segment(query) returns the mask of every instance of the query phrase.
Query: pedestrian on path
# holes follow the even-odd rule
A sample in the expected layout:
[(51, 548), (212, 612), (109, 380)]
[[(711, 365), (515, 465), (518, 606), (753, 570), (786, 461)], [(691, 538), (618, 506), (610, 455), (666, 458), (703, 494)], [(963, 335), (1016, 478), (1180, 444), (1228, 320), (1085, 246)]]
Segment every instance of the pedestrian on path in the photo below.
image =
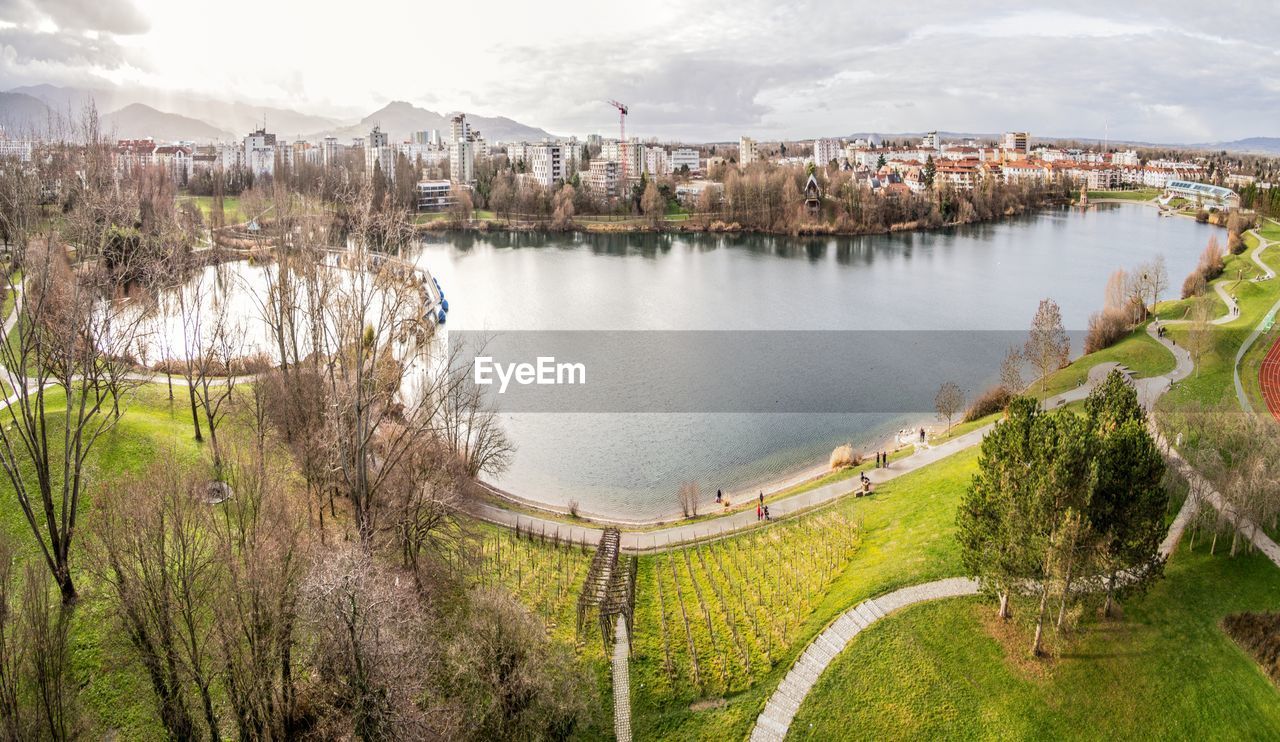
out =
[(926, 442), (926, 433), (924, 428), (922, 427), (919, 432), (921, 444)]
[(878, 450), (875, 455), (876, 455), (875, 468), (879, 468), (880, 464), (879, 453)]
[(723, 498), (722, 490), (718, 489), (717, 491), (716, 498), (715, 502), (718, 504), (722, 502)]
[(760, 504), (757, 507), (757, 520), (760, 521), (763, 519), (763, 508)]
[(764, 498), (763, 493), (761, 490), (758, 497), (759, 502), (760, 506), (764, 504)]
[(888, 452), (886, 451), (882, 453), (883, 468), (888, 468)]
[(766, 504), (763, 509), (764, 519), (767, 521), (771, 521), (771, 517), (770, 515), (769, 508)]

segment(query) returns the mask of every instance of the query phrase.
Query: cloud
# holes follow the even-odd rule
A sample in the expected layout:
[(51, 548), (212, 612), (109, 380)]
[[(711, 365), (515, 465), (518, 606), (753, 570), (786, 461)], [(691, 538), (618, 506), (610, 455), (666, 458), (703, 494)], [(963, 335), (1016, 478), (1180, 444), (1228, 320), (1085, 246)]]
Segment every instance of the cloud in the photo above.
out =
[(59, 30), (72, 32), (89, 31), (118, 35), (133, 35), (145, 33), (151, 27), (146, 17), (130, 0), (20, 0), (0, 0), (0, 18), (11, 23), (34, 26), (44, 21), (51, 21)]
[[(614, 132), (618, 120), (605, 101), (616, 98), (631, 104), (628, 132), (690, 141), (725, 140), (745, 134), (768, 138), (835, 136), (861, 131), (901, 132), (937, 129), (983, 133), (1022, 128), (1047, 136), (1103, 136), (1152, 141), (1197, 141), (1274, 133), (1280, 116), (1280, 54), (1273, 33), (1280, 25), (1280, 4), (1269, 1), (1211, 5), (1189, 0), (1164, 0), (1159, 15), (1110, 0), (1081, 0), (1069, 6), (1043, 0), (1022, 2), (920, 0), (896, 5), (859, 0), (652, 0), (643, 13), (621, 15), (580, 0), (571, 9), (561, 0), (533, 6), (495, 0), (485, 11), (497, 21), (476, 28), (472, 10), (455, 4), (436, 7), (409, 0), (382, 0), (378, 34), (351, 33), (346, 19), (247, 0), (225, 0), (215, 17), (163, 0), (0, 0), (0, 81), (41, 82), (31, 77), (55, 68), (62, 79), (144, 81), (161, 87), (225, 97), (239, 95), (300, 109), (325, 105), (370, 110), (389, 99), (406, 98), (438, 110), (466, 110), (501, 115), (563, 133)], [(239, 37), (247, 13), (254, 13), (263, 27), (293, 30), (249, 55), (224, 55), (227, 40)], [(465, 35), (444, 31), (465, 26)]]

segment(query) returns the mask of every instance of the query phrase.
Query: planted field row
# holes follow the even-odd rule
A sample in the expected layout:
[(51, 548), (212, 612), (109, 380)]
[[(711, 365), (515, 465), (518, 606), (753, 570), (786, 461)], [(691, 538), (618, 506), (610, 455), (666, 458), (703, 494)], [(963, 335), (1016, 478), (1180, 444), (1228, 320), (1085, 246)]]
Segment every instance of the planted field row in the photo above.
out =
[(857, 526), (844, 514), (832, 512), (758, 530), (747, 535), (667, 552), (645, 560), (640, 576), (634, 645), (638, 668), (653, 695), (675, 698), (707, 697), (745, 690), (770, 669), (791, 643), (834, 579), (843, 571), (857, 546)]
[(477, 584), (484, 587), (500, 587), (509, 591), (523, 604), (544, 620), (550, 635), (572, 644), (576, 634), (576, 609), (578, 594), (594, 553), (575, 544), (561, 542), (551, 537), (536, 533), (489, 529), (476, 536), (475, 553), (481, 567), (475, 571)]

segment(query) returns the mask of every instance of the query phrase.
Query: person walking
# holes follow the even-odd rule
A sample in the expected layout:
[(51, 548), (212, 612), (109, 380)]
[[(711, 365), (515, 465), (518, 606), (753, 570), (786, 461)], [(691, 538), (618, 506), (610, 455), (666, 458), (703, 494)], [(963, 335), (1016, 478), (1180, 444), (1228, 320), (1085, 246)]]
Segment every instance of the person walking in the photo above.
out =
[(925, 429), (922, 427), (919, 434), (920, 436), (920, 442), (923, 443), (926, 441), (926, 436)]
[(757, 507), (757, 520), (759, 521), (763, 519), (763, 507), (759, 504)]
[(764, 504), (764, 498), (763, 493), (764, 492), (760, 491), (758, 496), (759, 504), (762, 505)]
[(771, 521), (771, 517), (770, 515), (769, 508), (766, 504), (763, 509), (764, 519), (767, 521)]
[(715, 502), (718, 504), (722, 502), (723, 498), (722, 490), (718, 489), (717, 492)]
[(888, 452), (886, 451), (882, 453), (883, 468), (888, 468)]

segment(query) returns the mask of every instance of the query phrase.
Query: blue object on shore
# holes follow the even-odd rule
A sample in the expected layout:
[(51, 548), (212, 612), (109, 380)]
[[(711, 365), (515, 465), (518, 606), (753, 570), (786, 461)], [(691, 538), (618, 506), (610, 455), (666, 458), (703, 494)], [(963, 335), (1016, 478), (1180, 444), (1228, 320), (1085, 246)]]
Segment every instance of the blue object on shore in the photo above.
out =
[(442, 311), (447, 312), (449, 309), (449, 302), (442, 297), (441, 304)]
[(446, 321), (446, 311), (443, 307), (438, 311), (437, 318), (437, 322), (440, 324), (444, 324)]

